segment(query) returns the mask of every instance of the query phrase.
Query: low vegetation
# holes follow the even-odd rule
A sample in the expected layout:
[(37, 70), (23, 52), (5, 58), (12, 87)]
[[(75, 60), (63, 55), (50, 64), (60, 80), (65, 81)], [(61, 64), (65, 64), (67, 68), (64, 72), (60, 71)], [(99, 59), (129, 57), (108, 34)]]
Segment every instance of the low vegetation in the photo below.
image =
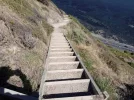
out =
[(84, 63), (88, 70), (90, 70), (91, 73), (93, 70), (94, 70), (92, 66), (92, 62), (90, 58), (89, 60), (90, 56), (87, 54), (88, 50), (87, 49), (78, 47), (78, 51)]
[(44, 34), (40, 26), (37, 26), (32, 29), (34, 31), (32, 33), (34, 37), (38, 38), (40, 40), (46, 44), (47, 44), (48, 38), (50, 38), (50, 36), (53, 31), (53, 27), (47, 23), (47, 22), (43, 20), (42, 22), (42, 26), (46, 32), (46, 34)]
[(97, 70), (93, 67), (93, 63), (95, 63), (91, 58), (89, 54), (88, 56), (88, 52), (91, 52), (87, 50), (89, 49), (87, 47), (87, 49), (79, 46), (77, 47), (76, 48), (81, 57), (83, 62), (84, 62), (84, 64), (87, 68), (90, 73), (93, 77), (96, 83), (99, 87), (101, 90), (102, 91), (107, 91), (109, 93), (110, 97), (110, 99), (108, 100), (116, 100), (117, 99), (115, 95), (113, 94), (116, 93), (115, 88), (115, 87), (110, 79), (111, 78), (105, 77), (107, 76), (103, 77), (99, 76), (98, 70)]
[[(43, 71), (43, 66), (44, 60), (46, 56), (48, 47), (48, 43), (52, 32), (53, 31), (53, 27), (49, 24), (48, 20), (55, 21), (54, 19), (51, 19), (51, 16), (55, 16), (49, 12), (53, 12), (59, 16), (60, 18), (59, 12), (56, 12), (55, 8), (50, 10), (48, 6), (49, 2), (47, 2), (48, 4), (47, 5), (43, 3), (38, 2), (38, 0), (0, 0), (0, 50), (1, 48), (0, 55), (0, 71), (4, 65), (9, 66), (9, 67), (12, 71), (16, 70), (20, 70), (25, 76), (27, 80), (25, 84), (21, 84), (23, 83), (19, 76), (14, 75), (12, 79), (12, 77), (13, 76), (9, 75), (9, 79), (6, 80), (16, 88), (17, 87), (19, 86), (24, 91), (19, 91), (28, 94), (27, 93), (31, 95), (33, 91), (34, 92), (37, 92), (40, 84), (41, 78)], [(52, 8), (53, 8), (54, 4), (51, 4)], [(7, 85), (5, 85), (1, 87), (7, 87)], [(55, 18), (59, 21), (61, 19)], [(19, 92), (18, 88), (15, 90)], [(13, 88), (9, 88), (13, 90), (15, 89)], [(14, 78), (14, 76), (17, 77), (18, 78)], [(30, 85), (30, 91), (26, 91), (29, 90)], [(47, 16), (49, 13), (49, 17)], [(22, 85), (25, 85), (25, 89), (24, 86)], [(5, 74), (7, 74), (6, 71)]]
[(34, 15), (33, 10), (31, 6), (28, 2), (28, 0), (27, 1), (25, 0), (1, 0), (4, 2), (8, 5), (10, 6), (8, 7), (12, 7), (10, 8), (14, 10), (14, 11), (22, 16), (26, 16), (25, 17), (29, 16)]
[[(133, 76), (134, 74), (132, 70), (134, 70), (134, 69), (130, 68), (128, 63), (126, 63), (122, 60), (117, 57), (119, 57), (121, 56), (129, 58), (130, 56), (133, 57), (133, 55), (132, 53), (116, 51), (114, 49), (110, 48), (109, 48), (99, 41), (93, 38), (90, 33), (86, 28), (82, 28), (85, 27), (79, 23), (77, 19), (71, 16), (70, 17), (71, 21), (66, 28), (67, 32), (66, 36), (71, 42), (75, 48), (76, 52), (79, 54), (82, 59), (82, 60), (92, 76), (97, 84), (101, 90), (102, 91), (107, 91), (110, 96), (109, 100), (116, 100), (120, 99), (124, 100), (124, 97), (120, 95), (117, 91), (118, 91), (118, 87), (125, 83), (126, 81), (127, 83), (125, 84), (131, 84), (132, 81), (129, 81), (129, 79), (133, 79)], [(131, 76), (132, 74), (132, 77), (128, 79), (128, 76)], [(123, 78), (122, 80), (122, 76), (123, 74)], [(133, 67), (133, 64), (132, 65)]]
[(69, 18), (76, 22), (81, 28), (85, 33), (90, 34), (90, 31), (86, 28), (85, 27), (85, 26), (80, 23), (77, 18), (73, 17), (74, 16), (69, 15)]
[(110, 47), (109, 47), (111, 51), (115, 54), (117, 54), (115, 55), (119, 57), (120, 56), (129, 58), (130, 57), (134, 57), (133, 53), (131, 53), (127, 51), (123, 51)]
[(44, 28), (47, 32), (47, 36), (50, 36), (53, 31), (53, 27), (45, 21), (42, 21), (42, 24)]
[(44, 34), (39, 26), (38, 26), (36, 27), (32, 30), (32, 32), (33, 36), (37, 38), (46, 44), (47, 44), (47, 38), (46, 34)]
[(79, 53), (81, 57), (83, 62), (84, 62), (84, 64), (87, 68), (89, 72), (90, 72), (94, 79), (96, 83), (99, 87), (101, 90), (102, 91), (107, 91), (111, 97), (109, 98), (112, 100), (116, 100), (117, 99), (114, 94), (115, 93), (115, 89), (114, 85), (113, 85), (111, 80), (109, 79), (111, 78), (104, 77), (100, 77), (96, 71), (97, 71), (92, 65), (93, 63), (90, 57), (87, 52), (90, 52), (86, 49), (78, 47), (77, 50), (78, 48), (78, 53)]
[(112, 52), (120, 59), (124, 62), (128, 63), (130, 66), (134, 68), (134, 54), (130, 52), (126, 51), (122, 51), (111, 47), (109, 47)]
[[(78, 44), (82, 43), (88, 45), (90, 44), (87, 37), (88, 34), (90, 34), (88, 30), (85, 28), (84, 27), (84, 26), (77, 21), (77, 19), (71, 16), (70, 17), (73, 21), (74, 19), (74, 22), (70, 22), (69, 24), (70, 28), (71, 26), (73, 30), (68, 30), (68, 32), (67, 37)], [(87, 35), (85, 35), (85, 31), (86, 33)], [(78, 24), (73, 23), (75, 22)], [(78, 27), (80, 28), (77, 28)]]
[[(47, 40), (47, 36), (48, 36), (52, 33), (53, 29), (53, 27), (47, 23), (46, 19), (45, 21), (44, 19), (38, 11), (30, 5), (30, 2), (32, 1), (28, 0), (1, 0), (5, 3), (18, 14), (22, 17), (23, 17), (23, 18), (27, 23), (31, 24), (32, 27), (31, 31), (32, 29), (32, 35), (42, 41), (47, 44), (48, 38)], [(46, 35), (42, 30), (40, 26), (39, 25), (41, 21), (42, 23), (42, 25), (44, 29), (46, 31)], [(11, 23), (10, 21), (11, 25), (15, 25), (15, 22), (11, 21)], [(49, 3), (48, 1), (44, 0), (42, 1), (46, 2), (45, 1), (48, 3)]]

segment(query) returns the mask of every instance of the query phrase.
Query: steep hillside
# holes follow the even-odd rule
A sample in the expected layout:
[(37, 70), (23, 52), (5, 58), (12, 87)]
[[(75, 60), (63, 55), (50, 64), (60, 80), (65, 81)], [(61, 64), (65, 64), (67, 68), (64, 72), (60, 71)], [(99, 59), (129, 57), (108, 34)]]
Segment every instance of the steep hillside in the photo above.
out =
[(102, 91), (106, 90), (110, 95), (110, 100), (115, 100), (117, 99), (126, 100), (129, 98), (133, 99), (134, 89), (134, 68), (131, 66), (126, 62), (125, 61), (120, 59), (119, 57), (129, 57), (132, 61), (133, 57), (134, 56), (127, 56), (131, 54), (129, 54), (121, 52), (111, 48), (110, 49), (102, 43), (91, 36), (90, 32), (82, 25), (78, 22), (78, 20), (71, 16), (70, 15), (71, 20), (70, 24), (66, 27), (65, 28), (67, 38), (69, 39), (75, 48), (77, 52), (81, 57), (85, 65), (89, 71), (92, 75), (98, 85)]
[(127, 1), (125, 0), (111, 0), (113, 1), (105, 0), (77, 0), (77, 3), (76, 0), (52, 0), (55, 4), (62, 9), (67, 13), (72, 15), (76, 17), (89, 29), (93, 31), (94, 31), (94, 33), (98, 34), (108, 39), (119, 41), (122, 43), (131, 44), (129, 45), (134, 45), (134, 35), (133, 37), (134, 30), (133, 25), (134, 27), (134, 10), (133, 5), (134, 7), (134, 1), (132, 0)]
[[(49, 0), (0, 0), (0, 87), (4, 87), (24, 93), (32, 95), (35, 95), (38, 90), (40, 83), (43, 70), (44, 70), (43, 65), (45, 61), (49, 44), (50, 38), (53, 31), (52, 23), (56, 23), (64, 20), (63, 19), (64, 12), (60, 10)], [(70, 17), (70, 22), (67, 26), (63, 28), (63, 31), (67, 37), (71, 42), (73, 46), (81, 57), (85, 65), (91, 74), (102, 91), (107, 91), (110, 95), (110, 100), (117, 100), (115, 99), (127, 100), (128, 98), (133, 99), (134, 91), (134, 58), (133, 54), (126, 52), (125, 53), (106, 46), (102, 43), (96, 39), (91, 36), (90, 31), (85, 28), (82, 24), (80, 24), (78, 20), (71, 16)]]
[(37, 91), (38, 91), (43, 70), (43, 66), (44, 60), (46, 56), (50, 38), (53, 27), (49, 24), (64, 20), (62, 19), (63, 12), (58, 9), (50, 0), (0, 0), (0, 86), (15, 90), (29, 94), (31, 94)]

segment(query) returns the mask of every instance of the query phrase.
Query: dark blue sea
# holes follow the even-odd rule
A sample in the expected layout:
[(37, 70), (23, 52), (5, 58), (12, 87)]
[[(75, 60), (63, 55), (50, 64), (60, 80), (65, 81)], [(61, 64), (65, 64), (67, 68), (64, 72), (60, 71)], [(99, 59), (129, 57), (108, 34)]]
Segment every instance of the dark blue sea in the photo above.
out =
[[(78, 18), (82, 24), (84, 24), (90, 31), (94, 31), (97, 34), (99, 34), (106, 38), (108, 38), (113, 39), (122, 43), (124, 43), (129, 44), (134, 46), (134, 0), (53, 0), (53, 1), (59, 8), (63, 10), (68, 14), (70, 14)], [(102, 30), (104, 31), (99, 31)]]

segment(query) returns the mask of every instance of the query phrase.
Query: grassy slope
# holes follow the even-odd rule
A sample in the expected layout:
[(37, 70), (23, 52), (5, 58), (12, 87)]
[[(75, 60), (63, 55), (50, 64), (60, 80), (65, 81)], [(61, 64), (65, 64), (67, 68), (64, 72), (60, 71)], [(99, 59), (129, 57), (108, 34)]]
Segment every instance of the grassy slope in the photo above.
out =
[(112, 52), (120, 59), (124, 62), (128, 63), (130, 66), (134, 68), (134, 53), (132, 53), (125, 51), (121, 51), (114, 48), (109, 47), (109, 48), (111, 51)]
[[(43, 5), (43, 4), (36, 1), (28, 0), (0, 0), (0, 20), (2, 20), (5, 24), (9, 30), (9, 33), (2, 33), (2, 36), (7, 37), (7, 39), (3, 38), (5, 42), (0, 41), (0, 47), (1, 51), (3, 50), (7, 51), (7, 53), (3, 52), (0, 52), (0, 55), (5, 55), (1, 57), (0, 58), (0, 70), (1, 72), (4, 67), (2, 66), (9, 66), (9, 67), (12, 71), (14, 76), (21, 78), (20, 76), (16, 76), (14, 72), (16, 70), (20, 70), (24, 75), (26, 79), (30, 86), (29, 87), (25, 86), (23, 85), (25, 84), (20, 85), (20, 87), (25, 88), (21, 91), (22, 90), (16, 90), (26, 93), (30, 93), (38, 90), (43, 70), (43, 65), (47, 50), (47, 48), (51, 32), (53, 31), (53, 27), (52, 26), (48, 24), (47, 19), (45, 14), (47, 13), (48, 15), (49, 11), (49, 7), (47, 5)], [(11, 80), (12, 75), (8, 74), (5, 70), (5, 74), (10, 78), (7, 81), (11, 84), (15, 86), (18, 86), (18, 84), (24, 83), (26, 82), (17, 81), (14, 80), (18, 78), (13, 79), (13, 77)], [(1, 86), (6, 87), (6, 85), (3, 85), (2, 80), (0, 83)], [(45, 15), (43, 17), (42, 13), (43, 14)], [(11, 41), (6, 41), (9, 40)], [(13, 89), (15, 88), (10, 88)], [(29, 88), (31, 89), (26, 89)]]
[[(38, 24), (39, 24), (38, 21), (42, 22), (42, 25), (45, 30), (46, 30), (48, 36), (53, 30), (52, 26), (49, 25), (43, 17), (42, 19), (42, 17), (38, 11), (37, 10), (39, 9), (35, 9), (36, 7), (34, 8), (30, 5), (31, 1), (29, 0), (28, 1), (24, 0), (1, 0), (4, 2), (14, 11), (18, 14), (19, 14), (20, 17), (24, 19), (25, 19), (25, 21), (31, 22), (28, 24), (30, 24), (34, 27), (31, 27), (33, 31), (32, 32), (33, 36), (34, 36), (46, 43), (47, 42), (46, 37), (45, 38), (43, 31), (42, 33), (41, 28)], [(15, 24), (13, 23), (15, 22), (11, 21), (12, 24)]]
[[(129, 68), (129, 65), (123, 62), (119, 59), (117, 58), (115, 54), (110, 51), (108, 47), (107, 47), (99, 41), (93, 39), (93, 38), (90, 33), (84, 26), (79, 23), (77, 19), (71, 16), (70, 15), (70, 19), (73, 21), (65, 28), (67, 29), (67, 33), (66, 36), (67, 36), (70, 41), (71, 39), (71, 41), (77, 52), (81, 57), (85, 65), (91, 74), (102, 91), (106, 91), (105, 90), (110, 94), (110, 100), (115, 100), (118, 98), (119, 98), (116, 94), (117, 90), (116, 88), (120, 85), (118, 84), (122, 84), (121, 80), (121, 76), (127, 74), (122, 70), (127, 70), (127, 71), (132, 74), (128, 74), (130, 75), (134, 75), (134, 73), (130, 70), (133, 70), (134, 72), (134, 69)], [(124, 80), (122, 81), (126, 81), (124, 77)], [(129, 79), (126, 78), (128, 81)], [(118, 74), (121, 73), (121, 75)]]

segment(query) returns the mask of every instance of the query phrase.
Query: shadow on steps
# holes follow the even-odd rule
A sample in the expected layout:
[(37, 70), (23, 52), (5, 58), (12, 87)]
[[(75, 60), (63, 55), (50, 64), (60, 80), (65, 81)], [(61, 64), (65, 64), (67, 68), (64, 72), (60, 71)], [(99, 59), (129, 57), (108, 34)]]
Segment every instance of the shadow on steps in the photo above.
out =
[[(37, 97), (38, 97), (38, 93), (36, 93), (32, 91), (32, 87), (29, 80), (28, 80), (26, 75), (24, 73), (23, 74), (21, 70), (17, 69), (18, 70), (13, 70), (8, 66), (4, 66), (0, 67), (0, 87), (2, 87), (16, 91), (21, 93), (28, 94), (28, 95), (35, 94), (36, 96)], [(18, 87), (13, 85), (9, 83), (8, 84), (8, 79), (9, 81), (10, 77), (14, 76), (14, 75), (19, 77), (20, 78), (23, 85), (23, 87)], [(1, 100), (2, 97), (5, 97), (0, 95), (0, 100)]]
[(134, 100), (134, 85), (130, 84), (124, 84), (124, 88), (122, 88), (118, 87), (118, 94), (119, 94), (121, 98), (119, 99), (124, 100)]

